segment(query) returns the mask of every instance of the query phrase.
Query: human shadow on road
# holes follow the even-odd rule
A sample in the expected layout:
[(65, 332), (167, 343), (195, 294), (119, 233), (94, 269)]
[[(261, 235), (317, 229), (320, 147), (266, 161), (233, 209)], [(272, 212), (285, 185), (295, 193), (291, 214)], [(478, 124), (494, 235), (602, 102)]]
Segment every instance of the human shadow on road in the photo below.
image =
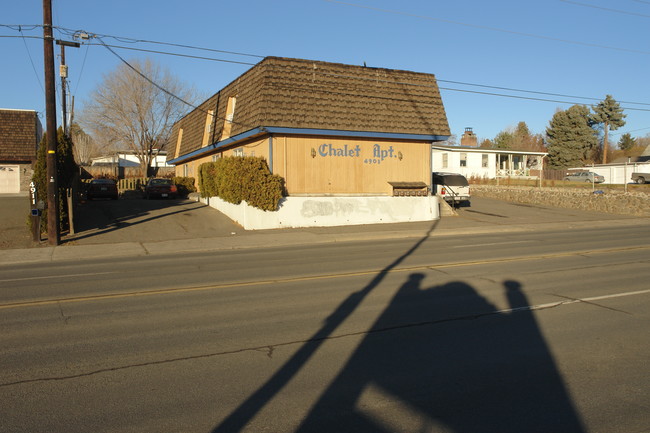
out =
[(440, 220), (436, 220), (424, 236), (420, 239), (408, 250), (374, 276), (372, 280), (364, 287), (348, 296), (325, 321), (323, 325), (316, 333), (306, 340), (305, 344), (263, 385), (218, 425), (213, 429), (213, 433), (233, 433), (241, 431), (250, 420), (292, 379), (311, 358), (317, 350), (349, 316), (353, 313), (362, 301), (384, 280), (387, 275), (420, 247), (429, 237)]
[[(425, 274), (413, 273), (396, 291), (392, 299), (335, 378), (325, 389), (296, 430), (300, 433), (333, 432), (375, 433), (400, 431), (411, 432), (501, 433), (560, 432), (583, 433), (584, 428), (520, 284), (515, 281), (505, 281), (502, 286), (510, 307), (500, 311), (467, 283), (460, 281), (423, 288)], [(372, 279), (366, 286), (348, 296), (327, 318), (321, 328), (313, 335), (260, 387), (213, 429), (213, 433), (239, 433), (298, 373), (375, 288), (428, 238), (435, 224), (425, 236)]]
[(459, 433), (584, 432), (584, 428), (521, 287), (517, 281), (505, 281), (503, 286), (510, 308), (500, 312), (469, 285), (460, 281), (427, 288), (422, 287), (425, 276), (414, 272), (399, 289), (387, 308), (370, 329), (366, 336), (337, 376), (320, 397), (298, 429), (300, 433), (323, 432), (454, 432)]

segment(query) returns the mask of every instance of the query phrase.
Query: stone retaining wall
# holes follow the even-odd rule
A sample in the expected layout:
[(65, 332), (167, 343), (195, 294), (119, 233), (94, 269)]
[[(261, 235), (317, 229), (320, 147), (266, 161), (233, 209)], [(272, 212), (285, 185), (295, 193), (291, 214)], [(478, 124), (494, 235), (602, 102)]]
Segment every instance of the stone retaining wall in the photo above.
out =
[(575, 188), (531, 187), (482, 185), (471, 185), (472, 196), (498, 199), (517, 203), (534, 204), (617, 214), (641, 216), (650, 216), (650, 194), (645, 192), (625, 192), (621, 190), (609, 189), (596, 189), (596, 191)]

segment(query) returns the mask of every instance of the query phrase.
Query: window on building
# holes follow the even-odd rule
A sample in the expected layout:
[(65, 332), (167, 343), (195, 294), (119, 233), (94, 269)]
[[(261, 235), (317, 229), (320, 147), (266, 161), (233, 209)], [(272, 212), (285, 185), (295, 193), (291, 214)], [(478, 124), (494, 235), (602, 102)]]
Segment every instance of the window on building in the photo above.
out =
[(179, 157), (180, 155), (180, 151), (183, 133), (183, 129), (181, 128), (180, 127), (178, 134), (175, 152), (175, 157)]
[(234, 149), (233, 152), (234, 156), (244, 156), (244, 149), (242, 148), (236, 148), (238, 149)]
[(228, 100), (226, 112), (226, 117), (224, 121), (224, 124), (222, 132), (221, 139), (222, 140), (231, 136), (232, 122), (233, 124), (236, 102), (236, 96), (231, 96)]
[(448, 155), (447, 153), (443, 153), (442, 156), (442, 168), (448, 168)]
[(460, 156), (460, 166), (463, 167), (467, 167), (467, 153), (461, 153)]
[(202, 143), (202, 148), (210, 144), (212, 130), (214, 122), (214, 110), (209, 110), (206, 116), (205, 124)]
[(214, 162), (218, 160), (222, 156), (221, 153), (217, 153), (217, 154), (212, 155), (212, 161)]
[(183, 175), (184, 177), (188, 177), (189, 175), (189, 168), (188, 164), (184, 164), (183, 167)]
[(483, 168), (487, 168), (488, 166), (488, 155), (486, 154), (482, 154), (482, 166)]

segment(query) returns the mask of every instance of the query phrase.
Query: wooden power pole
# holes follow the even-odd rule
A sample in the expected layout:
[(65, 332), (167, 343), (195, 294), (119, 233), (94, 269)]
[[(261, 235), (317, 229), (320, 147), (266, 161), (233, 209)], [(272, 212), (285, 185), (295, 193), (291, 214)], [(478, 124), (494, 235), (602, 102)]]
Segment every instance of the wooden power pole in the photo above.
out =
[(46, 158), (47, 169), (46, 173), (47, 193), (47, 218), (48, 244), (54, 246), (60, 244), (58, 193), (57, 164), (56, 152), (57, 144), (56, 117), (55, 82), (54, 73), (54, 57), (51, 0), (43, 0), (43, 21), (44, 43), (44, 68), (46, 119), (47, 149)]
[(70, 125), (68, 125), (67, 120), (67, 104), (66, 85), (66, 81), (68, 74), (67, 66), (65, 60), (65, 46), (80, 48), (80, 43), (60, 40), (56, 40), (56, 44), (60, 45), (61, 53), (61, 62), (60, 68), (62, 103), (62, 122), (63, 130), (66, 135), (69, 135), (69, 129)]

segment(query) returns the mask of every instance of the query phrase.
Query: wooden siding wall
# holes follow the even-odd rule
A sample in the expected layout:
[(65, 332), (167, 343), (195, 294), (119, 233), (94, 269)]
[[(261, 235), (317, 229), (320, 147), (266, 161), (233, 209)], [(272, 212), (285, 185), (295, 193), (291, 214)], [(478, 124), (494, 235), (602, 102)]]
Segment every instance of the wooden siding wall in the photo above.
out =
[[(285, 178), (288, 195), (392, 195), (392, 188), (388, 182), (423, 182), (429, 186), (431, 179), (431, 158), (429, 142), (393, 141), (323, 137), (293, 137), (276, 136), (249, 141), (240, 146), (222, 151), (222, 156), (252, 156), (266, 158), (272, 172)], [(187, 176), (198, 178), (198, 168), (202, 163), (213, 161), (213, 154), (176, 166), (176, 175), (183, 176), (187, 165)], [(272, 154), (269, 148), (269, 139), (273, 142)]]
[(322, 137), (275, 137), (273, 144), (273, 172), (285, 177), (287, 190), (290, 195), (314, 194), (329, 195), (392, 195), (392, 188), (388, 182), (395, 181), (419, 181), (429, 185), (431, 176), (430, 153), (430, 142), (408, 142)]

